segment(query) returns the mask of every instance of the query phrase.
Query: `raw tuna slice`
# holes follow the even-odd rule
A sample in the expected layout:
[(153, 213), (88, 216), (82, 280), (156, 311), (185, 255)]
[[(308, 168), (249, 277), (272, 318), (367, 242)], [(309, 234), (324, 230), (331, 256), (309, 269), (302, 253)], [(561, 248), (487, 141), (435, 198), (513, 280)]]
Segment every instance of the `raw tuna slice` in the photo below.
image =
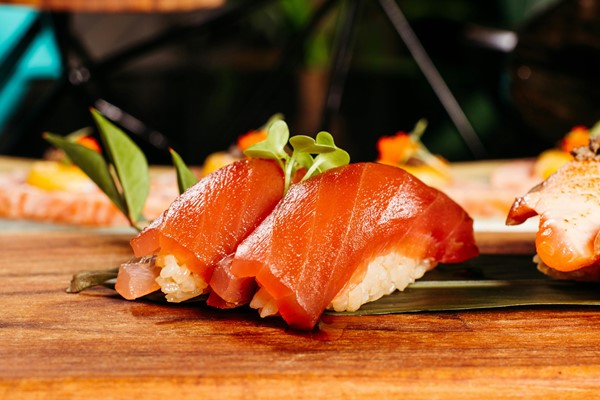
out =
[[(443, 193), (426, 185), (400, 168), (372, 163), (358, 163), (334, 169), (292, 186), (284, 198), (267, 218), (238, 246), (229, 271), (235, 279), (254, 278), (260, 288), (249, 305), (261, 309), (261, 316), (279, 313), (290, 326), (301, 329), (312, 329), (327, 306), (338, 310), (356, 309), (365, 302), (374, 300), (397, 289), (402, 289), (441, 262), (449, 263), (463, 261), (478, 254), (473, 235), (472, 220), (463, 209)], [(213, 286), (218, 289), (218, 295), (227, 302), (234, 304), (242, 302), (237, 286), (222, 282)]]
[[(208, 175), (176, 199), (168, 209), (130, 242), (136, 257), (156, 255), (156, 265), (161, 268), (157, 280), (169, 301), (181, 301), (208, 291), (208, 283), (217, 264), (224, 258), (234, 252), (237, 246), (271, 211), (282, 197), (283, 191), (283, 174), (276, 162), (257, 159), (250, 159), (235, 162)], [(127, 275), (135, 274), (135, 268), (122, 268), (118, 279), (133, 279)], [(123, 297), (130, 298), (129, 293), (120, 293)], [(125, 288), (129, 285), (118, 285)]]

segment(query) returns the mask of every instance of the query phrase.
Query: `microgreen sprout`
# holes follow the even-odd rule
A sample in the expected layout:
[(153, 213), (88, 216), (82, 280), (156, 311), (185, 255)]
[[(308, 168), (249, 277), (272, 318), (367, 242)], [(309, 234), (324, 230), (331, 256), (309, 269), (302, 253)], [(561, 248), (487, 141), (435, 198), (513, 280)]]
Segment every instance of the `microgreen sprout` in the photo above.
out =
[[(336, 146), (332, 135), (327, 132), (320, 132), (316, 135), (316, 139), (305, 135), (297, 135), (290, 138), (288, 125), (282, 120), (277, 120), (270, 125), (266, 139), (248, 148), (244, 153), (247, 157), (277, 160), (284, 173), (284, 194), (287, 192), (297, 171), (302, 167), (307, 171), (301, 180), (305, 180), (329, 169), (348, 164), (350, 160), (348, 153)], [(288, 141), (291, 147), (291, 153), (288, 147)]]

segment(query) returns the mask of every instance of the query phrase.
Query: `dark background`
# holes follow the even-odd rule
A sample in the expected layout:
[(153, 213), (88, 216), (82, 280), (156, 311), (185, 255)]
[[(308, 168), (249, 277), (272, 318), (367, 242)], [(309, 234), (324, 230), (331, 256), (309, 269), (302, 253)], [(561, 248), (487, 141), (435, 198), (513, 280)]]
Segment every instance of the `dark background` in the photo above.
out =
[[(339, 111), (329, 129), (339, 145), (349, 151), (353, 161), (375, 160), (377, 137), (411, 129), (420, 117), (430, 122), (423, 140), (431, 150), (453, 161), (487, 158), (494, 159), (532, 156), (553, 145), (574, 125), (591, 125), (600, 119), (600, 52), (600, 8), (599, 1), (399, 0), (402, 10), (485, 146), (486, 155), (475, 157), (467, 147), (402, 41), (393, 29), (376, 1), (366, 0), (357, 19), (353, 56)], [(227, 148), (242, 134), (263, 124), (273, 113), (283, 112), (293, 134), (314, 134), (319, 130), (322, 104), (327, 86), (332, 47), (338, 12), (332, 12), (296, 53), (295, 62), (279, 74), (278, 60), (303, 25), (318, 2), (286, 0), (262, 7), (208, 34), (186, 34), (113, 70), (91, 71), (92, 80), (65, 88), (39, 115), (32, 112), (54, 85), (54, 80), (36, 80), (28, 88), (28, 93), (0, 135), (0, 153), (39, 158), (48, 145), (41, 139), (41, 131), (65, 134), (92, 124), (88, 109), (99, 96), (142, 121), (150, 129), (161, 133), (189, 164), (200, 164), (209, 153)], [(76, 14), (61, 23), (83, 43), (93, 61), (100, 60), (141, 40), (182, 25), (196, 24), (207, 16), (205, 12), (178, 14), (128, 14), (124, 15)], [(485, 42), (482, 33), (494, 30), (516, 33), (520, 41), (515, 49), (498, 49)], [(153, 164), (170, 162), (166, 148), (152, 145), (145, 137), (131, 133)]]

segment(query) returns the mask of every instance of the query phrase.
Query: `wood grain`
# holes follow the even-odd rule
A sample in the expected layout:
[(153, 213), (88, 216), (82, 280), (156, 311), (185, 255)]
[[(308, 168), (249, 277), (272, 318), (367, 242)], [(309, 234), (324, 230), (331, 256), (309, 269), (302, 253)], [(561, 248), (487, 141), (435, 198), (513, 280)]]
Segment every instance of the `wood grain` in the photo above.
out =
[(196, 305), (175, 306), (122, 300), (109, 290), (101, 288), (77, 294), (64, 293), (72, 274), (80, 270), (108, 268), (128, 259), (131, 254), (128, 244), (129, 235), (73, 232), (17, 233), (0, 233), (0, 303), (3, 309), (0, 319), (0, 397), (4, 399), (73, 398), (211, 398), (362, 398), (368, 396), (379, 398), (432, 398), (491, 399), (594, 398), (600, 388), (600, 336), (598, 332), (600, 312), (597, 308), (527, 308), (489, 311), (426, 313), (377, 316), (326, 316), (316, 330), (309, 333), (290, 332), (279, 319), (262, 320), (249, 310), (219, 311)]

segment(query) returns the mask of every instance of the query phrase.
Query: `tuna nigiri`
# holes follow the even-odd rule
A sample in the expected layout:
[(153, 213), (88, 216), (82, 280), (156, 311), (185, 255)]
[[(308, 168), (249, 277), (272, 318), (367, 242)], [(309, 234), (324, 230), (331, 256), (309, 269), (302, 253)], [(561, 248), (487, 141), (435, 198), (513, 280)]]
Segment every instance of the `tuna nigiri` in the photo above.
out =
[[(284, 184), (283, 173), (275, 161), (256, 159), (246, 159), (226, 166), (206, 176), (176, 199), (166, 211), (130, 242), (136, 257), (157, 256), (153, 260), (156, 266), (121, 268), (116, 285), (117, 291), (127, 299), (132, 299), (156, 290), (158, 286), (165, 292), (168, 301), (179, 302), (210, 291), (208, 285), (216, 265), (227, 256), (234, 252), (239, 242), (247, 236), (270, 212), (282, 197)], [(149, 271), (156, 273), (156, 282), (148, 277)], [(139, 279), (133, 275), (138, 273), (143, 276)]]
[(312, 329), (327, 307), (337, 311), (355, 310), (366, 302), (373, 301), (397, 289), (402, 290), (440, 262), (449, 263), (463, 261), (479, 254), (474, 241), (472, 220), (463, 209), (443, 193), (426, 185), (400, 168), (374, 163), (358, 163), (333, 169), (291, 186), (287, 194), (268, 217), (245, 239), (240, 243), (228, 268), (230, 273), (220, 276), (226, 282), (214, 282), (213, 288), (221, 298), (230, 303), (240, 303), (240, 295), (235, 285), (227, 285), (227, 279), (255, 279), (260, 288), (254, 296), (249, 306), (259, 309), (262, 316), (280, 314), (290, 326), (301, 329)]
[(600, 281), (600, 136), (591, 137), (589, 146), (575, 149), (575, 159), (562, 167), (547, 179), (524, 196), (516, 199), (507, 217), (507, 225), (519, 224), (536, 215), (540, 215), (539, 228), (536, 237), (536, 247), (538, 268), (543, 272), (556, 278)]

